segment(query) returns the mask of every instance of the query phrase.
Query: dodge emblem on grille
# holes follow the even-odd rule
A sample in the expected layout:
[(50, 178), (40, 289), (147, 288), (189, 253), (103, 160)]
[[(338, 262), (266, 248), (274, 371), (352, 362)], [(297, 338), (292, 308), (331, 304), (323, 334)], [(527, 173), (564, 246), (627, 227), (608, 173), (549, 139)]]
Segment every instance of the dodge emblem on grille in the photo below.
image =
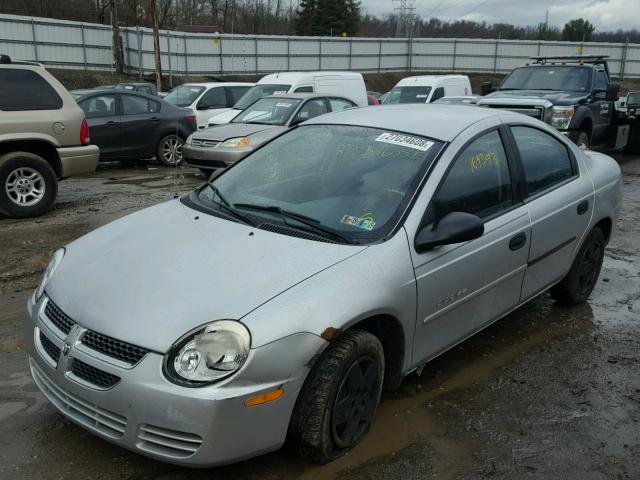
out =
[(62, 352), (64, 356), (67, 356), (71, 349), (71, 345), (69, 343), (65, 343), (63, 347)]

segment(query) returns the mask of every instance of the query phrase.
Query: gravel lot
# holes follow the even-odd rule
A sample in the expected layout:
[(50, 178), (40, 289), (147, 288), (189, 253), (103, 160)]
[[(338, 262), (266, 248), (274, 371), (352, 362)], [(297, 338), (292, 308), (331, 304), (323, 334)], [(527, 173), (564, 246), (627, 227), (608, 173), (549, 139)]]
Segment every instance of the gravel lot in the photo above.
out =
[(624, 207), (617, 230), (607, 252), (601, 278), (589, 303), (572, 309), (558, 306), (545, 294), (429, 364), (420, 376), (409, 375), (399, 392), (384, 396), (371, 433), (360, 447), (342, 459), (324, 467), (307, 465), (285, 450), (217, 470), (187, 470), (154, 461), (109, 444), (65, 420), (39, 393), (29, 377), (21, 334), (26, 301), (53, 251), (71, 240), (114, 219), (185, 192), (205, 180), (196, 170), (141, 166), (136, 168), (113, 164), (102, 165), (96, 174), (63, 182), (55, 209), (43, 218), (27, 220), (0, 219), (0, 243), (3, 247), (3, 260), (0, 266), (0, 439), (0, 478), (139, 479), (399, 479), (451, 478), (460, 479), (640, 479), (640, 158), (619, 157), (625, 176)]

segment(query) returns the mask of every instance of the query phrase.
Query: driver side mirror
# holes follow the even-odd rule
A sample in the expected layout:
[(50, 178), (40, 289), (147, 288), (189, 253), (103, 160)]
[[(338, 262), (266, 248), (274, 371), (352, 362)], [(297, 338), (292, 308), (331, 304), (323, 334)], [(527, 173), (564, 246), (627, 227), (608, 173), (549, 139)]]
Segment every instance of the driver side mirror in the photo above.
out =
[(414, 244), (415, 248), (418, 253), (422, 253), (438, 246), (460, 243), (472, 240), (481, 237), (484, 232), (484, 223), (480, 218), (472, 214), (461, 212), (450, 212), (443, 217), (434, 226), (428, 225), (422, 228), (416, 236)]
[(204, 103), (199, 103), (196, 105), (196, 109), (199, 110), (207, 110), (211, 108), (210, 106)]
[(307, 120), (308, 119), (297, 117), (291, 121), (290, 126), (291, 127), (298, 125)]
[(605, 100), (608, 101), (614, 101), (618, 100), (620, 92), (620, 85), (617, 83), (610, 83), (607, 88), (606, 93)]

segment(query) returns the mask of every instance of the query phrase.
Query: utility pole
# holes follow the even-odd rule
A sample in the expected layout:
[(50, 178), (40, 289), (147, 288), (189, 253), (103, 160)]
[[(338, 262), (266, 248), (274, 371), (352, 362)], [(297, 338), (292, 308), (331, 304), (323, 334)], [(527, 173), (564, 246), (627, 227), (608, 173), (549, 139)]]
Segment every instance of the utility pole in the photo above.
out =
[(120, 34), (118, 18), (118, 0), (111, 0), (111, 15), (113, 51), (116, 73), (124, 73), (124, 54), (121, 35)]
[(394, 10), (397, 13), (396, 38), (409, 38), (413, 36), (413, 29), (415, 14), (414, 0), (393, 0), (394, 3), (399, 3), (399, 7), (395, 7)]
[(152, 16), (153, 22), (154, 51), (155, 61), (155, 67), (156, 87), (158, 91), (162, 91), (162, 80), (161, 57), (160, 45), (159, 28), (159, 20), (157, 12), (157, 0), (149, 0), (150, 12)]

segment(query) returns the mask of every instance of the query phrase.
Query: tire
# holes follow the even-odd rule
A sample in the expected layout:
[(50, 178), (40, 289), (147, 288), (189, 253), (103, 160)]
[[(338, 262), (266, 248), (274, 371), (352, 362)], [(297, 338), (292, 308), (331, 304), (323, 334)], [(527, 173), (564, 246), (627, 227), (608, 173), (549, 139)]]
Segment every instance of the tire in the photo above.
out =
[(303, 458), (314, 463), (325, 464), (342, 456), (358, 444), (369, 431), (380, 397), (384, 375), (384, 356), (382, 347), (378, 339), (370, 333), (360, 330), (351, 330), (334, 340), (322, 354), (311, 370), (298, 396), (289, 427), (288, 442)]
[(585, 302), (591, 293), (596, 283), (599, 276), (604, 257), (605, 240), (603, 232), (598, 228), (594, 228), (588, 236), (579, 251), (568, 274), (557, 284), (550, 289), (551, 296), (559, 303), (566, 305), (577, 305)]
[(170, 134), (161, 138), (156, 149), (156, 157), (159, 162), (166, 166), (177, 166), (181, 164), (183, 160), (182, 151), (182, 147), (185, 141), (178, 135)]
[(570, 140), (574, 143), (580, 148), (585, 150), (590, 148), (590, 138), (587, 132), (580, 130), (576, 131), (570, 131), (569, 136)]
[(39, 216), (50, 210), (57, 196), (58, 186), (57, 177), (52, 167), (41, 157), (29, 152), (18, 151), (5, 154), (0, 157), (0, 213), (6, 216), (16, 218), (23, 218)]

